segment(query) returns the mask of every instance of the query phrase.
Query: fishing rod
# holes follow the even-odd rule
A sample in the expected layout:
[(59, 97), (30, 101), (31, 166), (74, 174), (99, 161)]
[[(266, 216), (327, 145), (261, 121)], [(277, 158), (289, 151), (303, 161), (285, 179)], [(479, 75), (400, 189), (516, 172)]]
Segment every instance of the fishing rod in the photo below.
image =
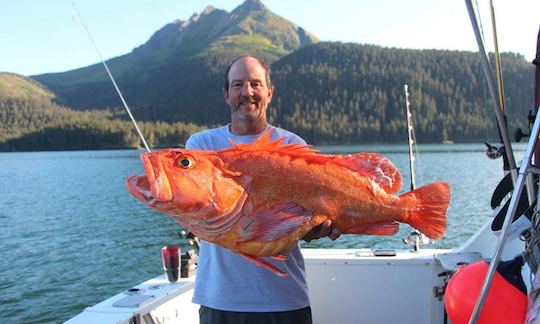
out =
[(490, 9), (492, 25), (494, 46), (495, 56), (496, 70), (497, 86), (499, 98), (500, 106), (504, 115), (506, 112), (506, 108), (503, 84), (502, 68), (499, 50), (498, 45), (498, 41), (496, 25), (494, 8), (492, 0), (490, 0)]
[[(487, 297), (488, 292), (499, 263), (512, 221), (517, 209), (518, 202), (525, 186), (530, 205), (534, 198), (534, 188), (530, 184), (530, 178), (527, 174), (528, 170), (528, 163), (532, 159), (536, 138), (540, 131), (540, 118), (536, 118), (529, 140), (529, 144), (525, 153), (523, 161), (518, 173), (511, 147), (506, 122), (501, 105), (500, 97), (495, 90), (494, 79), (490, 66), (489, 58), (485, 49), (482, 37), (480, 33), (477, 18), (472, 5), (472, 0), (465, 0), (465, 1), (479, 49), (479, 54), (491, 97), (495, 105), (495, 111), (501, 136), (510, 168), (510, 172), (513, 180), (514, 188), (498, 241), (485, 278), (478, 298), (469, 320), (469, 324), (476, 324)], [(491, 4), (492, 16), (493, 14), (493, 5)]]
[[(415, 157), (413, 147), (413, 145), (415, 149), (416, 140), (413, 123), (412, 116), (410, 109), (410, 104), (408, 86), (406, 83), (404, 87), (406, 110), (407, 127), (408, 139), (409, 155), (410, 177), (410, 191), (417, 189), (416, 188), (415, 163), (414, 165)], [(429, 242), (429, 238), (413, 227), (413, 231), (402, 241), (412, 247), (412, 251), (417, 252), (420, 250), (420, 244), (425, 244)], [(418, 156), (418, 151), (416, 151), (416, 156)]]
[(124, 107), (126, 110), (131, 120), (134, 125), (137, 132), (142, 141), (147, 152), (151, 152), (151, 151), (144, 137), (125, 100), (107, 65), (100, 52), (90, 32), (80, 14), (76, 8), (75, 4), (73, 2), (72, 6), (73, 12), (77, 15), (79, 20), (84, 28), (96, 51), (109, 77), (112, 82), (114, 87), (122, 102)]
[[(540, 109), (540, 28), (537, 37), (537, 43), (535, 59), (531, 62), (535, 65), (535, 83), (534, 104), (533, 111), (535, 117), (539, 115)], [(537, 145), (535, 149), (535, 165), (538, 166), (540, 165), (540, 145)]]
[(485, 74), (489, 92), (493, 102), (495, 105), (495, 113), (500, 131), (501, 138), (505, 149), (506, 156), (508, 160), (509, 167), (512, 177), (513, 183), (515, 183), (517, 178), (517, 167), (511, 148), (511, 143), (509, 135), (508, 135), (506, 122), (496, 88), (493, 74), (491, 70), (491, 66), (487, 52), (484, 46), (482, 35), (480, 33), (480, 28), (472, 5), (471, 0), (465, 0), (473, 28), (474, 33), (478, 44), (481, 63)]
[(416, 188), (415, 178), (414, 159), (413, 148), (414, 138), (413, 140), (414, 134), (414, 130), (412, 124), (412, 115), (410, 111), (410, 103), (409, 98), (408, 85), (405, 83), (404, 87), (406, 107), (407, 122), (408, 136), (409, 156), (410, 176), (411, 185), (410, 190), (415, 190)]

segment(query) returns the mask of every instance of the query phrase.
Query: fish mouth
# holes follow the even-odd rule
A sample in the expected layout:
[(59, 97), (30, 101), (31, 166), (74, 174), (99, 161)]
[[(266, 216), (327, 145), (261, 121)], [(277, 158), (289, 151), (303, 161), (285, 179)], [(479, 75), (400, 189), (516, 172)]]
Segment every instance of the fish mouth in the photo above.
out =
[(148, 205), (152, 205), (158, 202), (166, 202), (171, 201), (173, 196), (168, 179), (165, 172), (159, 155), (148, 153), (142, 153), (140, 157), (143, 163), (146, 175), (144, 176), (130, 176), (126, 181), (129, 192), (142, 202)]
[(145, 204), (150, 205), (155, 202), (155, 197), (151, 194), (150, 184), (146, 176), (140, 176), (132, 175), (126, 180), (126, 184), (129, 192), (139, 200)]

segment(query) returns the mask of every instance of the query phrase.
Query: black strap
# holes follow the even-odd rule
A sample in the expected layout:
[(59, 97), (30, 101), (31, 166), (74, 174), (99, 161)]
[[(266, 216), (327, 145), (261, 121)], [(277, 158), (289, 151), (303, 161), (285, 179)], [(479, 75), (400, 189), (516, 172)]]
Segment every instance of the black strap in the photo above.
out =
[(507, 173), (497, 185), (492, 195), (491, 202), (491, 206), (493, 209), (500, 205), (504, 198), (513, 191), (513, 185), (511, 175), (510, 173)]
[[(533, 213), (533, 209), (532, 207), (536, 205), (536, 200), (529, 206), (527, 195), (522, 194), (512, 221), (513, 222), (518, 219), (521, 215), (525, 215), (530, 221)], [(510, 198), (499, 211), (492, 222), (491, 227), (492, 231), (497, 231), (501, 230), (509, 207)]]
[[(491, 207), (495, 208), (501, 205), (502, 201), (506, 198), (507, 199), (503, 206), (497, 213), (491, 225), (492, 231), (497, 231), (501, 230), (507, 212), (509, 207), (511, 195), (514, 189), (510, 172), (503, 177), (503, 178), (498, 184), (493, 193), (491, 201)], [(531, 206), (536, 206), (536, 200), (531, 204), (529, 204), (526, 190), (522, 190), (521, 194), (513, 221), (517, 220), (522, 215), (526, 215), (530, 220), (533, 213), (533, 208)]]
[(527, 294), (527, 289), (522, 276), (521, 271), (522, 267), (524, 264), (524, 260), (522, 256), (518, 254), (514, 259), (506, 261), (502, 261), (498, 264), (497, 271), (504, 278), (515, 287), (525, 294)]

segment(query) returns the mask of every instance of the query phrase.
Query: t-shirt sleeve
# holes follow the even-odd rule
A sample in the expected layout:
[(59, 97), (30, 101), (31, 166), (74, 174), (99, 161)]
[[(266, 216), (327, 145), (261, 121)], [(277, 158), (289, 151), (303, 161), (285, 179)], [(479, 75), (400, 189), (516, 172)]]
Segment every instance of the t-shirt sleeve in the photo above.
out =
[(293, 134), (295, 135), (291, 137), (291, 142), (294, 143), (307, 144), (305, 140), (299, 136), (295, 134)]
[(200, 149), (200, 150), (204, 149), (203, 144), (201, 138), (201, 136), (197, 136), (197, 134), (192, 134), (187, 140), (185, 146), (186, 149)]
[(287, 137), (287, 141), (286, 139), (285, 144), (299, 143), (300, 144), (307, 144), (305, 140), (299, 136), (291, 132), (290, 131)]

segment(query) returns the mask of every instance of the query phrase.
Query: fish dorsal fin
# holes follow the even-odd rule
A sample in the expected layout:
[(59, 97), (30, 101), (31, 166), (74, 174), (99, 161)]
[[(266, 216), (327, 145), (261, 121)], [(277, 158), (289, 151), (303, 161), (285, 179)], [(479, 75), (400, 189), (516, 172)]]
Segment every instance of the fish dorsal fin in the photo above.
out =
[(397, 192), (401, 189), (402, 180), (399, 171), (390, 160), (383, 156), (375, 153), (359, 153), (355, 154), (337, 157), (331, 161), (334, 163), (359, 173), (375, 182), (386, 192), (390, 194)]
[(271, 139), (272, 129), (266, 131), (258, 138), (254, 142), (246, 144), (239, 144), (230, 139), (231, 148), (226, 151), (256, 151), (275, 152), (289, 154), (295, 157), (303, 157), (315, 155), (318, 151), (305, 144), (296, 143), (284, 144), (286, 137), (282, 137), (272, 141)]

